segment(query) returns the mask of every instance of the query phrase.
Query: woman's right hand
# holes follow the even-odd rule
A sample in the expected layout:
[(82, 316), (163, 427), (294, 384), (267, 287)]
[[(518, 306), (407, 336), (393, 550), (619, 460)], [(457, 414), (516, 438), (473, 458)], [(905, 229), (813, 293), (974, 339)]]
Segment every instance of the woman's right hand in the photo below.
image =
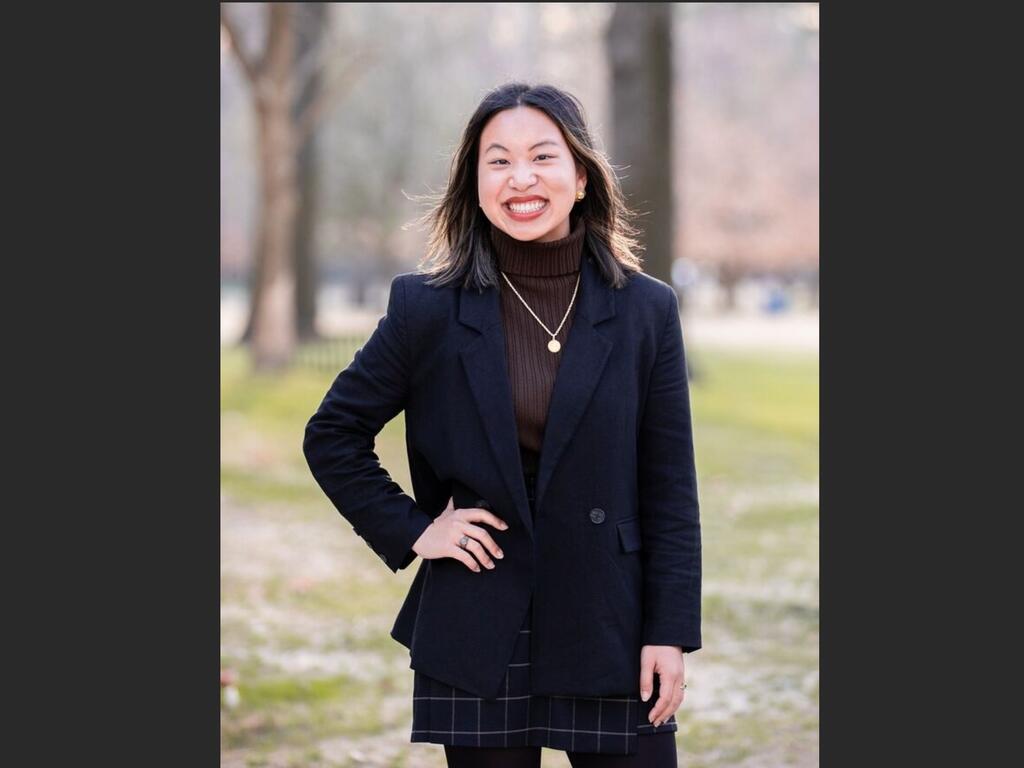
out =
[[(492, 556), (499, 559), (504, 558), (501, 549), (485, 529), (472, 523), (477, 522), (486, 523), (500, 530), (508, 530), (508, 525), (491, 512), (478, 508), (467, 508), (455, 509), (453, 497), (445, 509), (422, 534), (413, 546), (413, 551), (423, 559), (434, 559), (449, 557), (459, 560), (472, 570), (479, 572), (481, 568), (477, 561), (490, 569), (495, 568)], [(457, 544), (464, 535), (470, 538), (464, 550)]]

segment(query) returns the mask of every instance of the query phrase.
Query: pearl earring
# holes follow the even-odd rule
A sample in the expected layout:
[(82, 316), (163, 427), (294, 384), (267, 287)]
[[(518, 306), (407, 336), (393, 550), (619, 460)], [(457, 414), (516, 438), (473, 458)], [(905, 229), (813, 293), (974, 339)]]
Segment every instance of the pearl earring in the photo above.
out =
[(577, 201), (580, 201), (584, 199), (585, 195), (585, 191), (581, 189), (577, 192), (576, 197)]

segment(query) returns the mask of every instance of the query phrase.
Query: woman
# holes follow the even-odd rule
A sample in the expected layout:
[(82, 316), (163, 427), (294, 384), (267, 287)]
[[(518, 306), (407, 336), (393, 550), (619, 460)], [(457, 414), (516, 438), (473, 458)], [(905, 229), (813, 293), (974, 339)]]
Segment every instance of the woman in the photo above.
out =
[[(512, 83), (487, 93), (466, 127), (445, 192), (430, 214), (429, 268), (394, 278), (386, 314), (369, 340), (337, 378), (305, 429), (304, 452), (315, 478), (340, 512), (394, 572), (423, 558), (390, 634), (410, 650), (415, 683), (411, 741), (444, 744), (449, 766), (540, 766), (540, 747), (564, 749), (573, 766), (676, 767), (675, 714), (685, 695), (684, 653), (700, 649), (701, 541), (687, 384), (677, 296), (672, 287), (641, 272), (627, 212), (611, 166), (594, 146), (578, 100), (557, 88)], [(403, 409), (414, 500), (392, 481), (373, 451), (375, 434)]]

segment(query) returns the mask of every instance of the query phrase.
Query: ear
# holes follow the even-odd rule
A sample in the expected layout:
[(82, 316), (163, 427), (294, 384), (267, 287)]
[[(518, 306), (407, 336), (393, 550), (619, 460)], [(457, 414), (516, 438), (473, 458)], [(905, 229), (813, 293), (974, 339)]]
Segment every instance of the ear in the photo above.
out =
[(587, 173), (586, 167), (581, 163), (576, 162), (577, 172), (577, 179), (580, 184), (585, 187), (588, 178)]

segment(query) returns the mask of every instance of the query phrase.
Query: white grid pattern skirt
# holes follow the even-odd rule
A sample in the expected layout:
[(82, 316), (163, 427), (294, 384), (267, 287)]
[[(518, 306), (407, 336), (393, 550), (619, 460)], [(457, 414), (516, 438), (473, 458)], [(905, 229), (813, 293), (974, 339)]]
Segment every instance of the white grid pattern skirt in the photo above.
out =
[(520, 631), (505, 678), (502, 694), (494, 699), (485, 699), (433, 679), (417, 671), (414, 675), (412, 741), (465, 746), (500, 747), (538, 746), (574, 752), (636, 754), (638, 736), (679, 730), (674, 714), (657, 729), (646, 719), (659, 694), (658, 676), (654, 674), (654, 691), (646, 703), (634, 695), (594, 697), (534, 695), (529, 692), (530, 611), (527, 611), (526, 626)]

